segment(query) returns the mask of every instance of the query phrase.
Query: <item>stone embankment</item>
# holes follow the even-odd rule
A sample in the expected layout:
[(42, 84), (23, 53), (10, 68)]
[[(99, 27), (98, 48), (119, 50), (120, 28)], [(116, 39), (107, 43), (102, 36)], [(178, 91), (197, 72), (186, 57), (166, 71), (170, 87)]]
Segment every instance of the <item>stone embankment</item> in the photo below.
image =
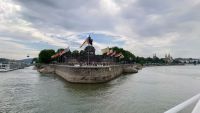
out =
[(44, 65), (39, 68), (38, 71), (42, 73), (54, 73), (58, 75), (68, 81), (74, 83), (100, 83), (109, 81), (125, 73), (137, 73), (139, 68), (140, 70), (142, 67), (143, 66), (132, 64), (128, 64), (126, 65), (119, 65), (101, 66), (78, 66), (60, 65)]

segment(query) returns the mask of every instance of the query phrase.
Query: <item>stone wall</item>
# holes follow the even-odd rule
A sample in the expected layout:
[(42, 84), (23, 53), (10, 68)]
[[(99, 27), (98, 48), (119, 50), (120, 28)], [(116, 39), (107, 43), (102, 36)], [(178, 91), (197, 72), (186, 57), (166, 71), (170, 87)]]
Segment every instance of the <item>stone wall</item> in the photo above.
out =
[(138, 71), (137, 66), (138, 68), (138, 65), (128, 64), (123, 64), (125, 65), (121, 65), (122, 69), (123, 69), (123, 73), (137, 73)]
[(39, 67), (37, 67), (37, 70), (41, 73), (45, 73), (46, 74), (51, 73), (55, 73), (55, 65), (42, 65)]
[(54, 73), (58, 75), (68, 81), (74, 83), (100, 83), (109, 81), (123, 74), (124, 73), (134, 73), (138, 72), (137, 67), (136, 69), (137, 65), (122, 65), (104, 66), (78, 66), (60, 65), (48, 65), (44, 66), (45, 68), (41, 70), (44, 70), (44, 73)]
[(77, 83), (99, 83), (108, 81), (114, 79), (116, 77), (121, 75), (123, 71), (123, 70), (120, 66), (116, 66), (92, 67), (78, 67), (62, 65), (57, 65), (55, 71), (56, 74), (60, 76), (66, 80), (70, 82)]

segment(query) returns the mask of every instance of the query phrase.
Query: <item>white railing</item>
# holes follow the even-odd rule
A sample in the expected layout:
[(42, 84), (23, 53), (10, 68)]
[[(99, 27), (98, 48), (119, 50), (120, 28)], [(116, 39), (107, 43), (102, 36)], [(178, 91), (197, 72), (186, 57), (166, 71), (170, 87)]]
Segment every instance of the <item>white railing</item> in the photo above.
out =
[(177, 113), (190, 105), (194, 103), (196, 103), (196, 105), (191, 113), (200, 113), (200, 94), (197, 95), (191, 98), (176, 106), (165, 112), (163, 113)]

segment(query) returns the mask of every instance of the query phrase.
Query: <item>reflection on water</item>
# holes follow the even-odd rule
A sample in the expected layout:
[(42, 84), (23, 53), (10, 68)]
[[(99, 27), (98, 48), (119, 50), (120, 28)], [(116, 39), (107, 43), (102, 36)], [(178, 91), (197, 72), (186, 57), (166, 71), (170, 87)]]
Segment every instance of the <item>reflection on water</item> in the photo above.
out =
[(37, 72), (30, 67), (25, 69), (13, 71), (6, 73), (0, 73), (0, 112), (13, 113), (13, 112), (28, 113), (161, 113), (181, 102), (200, 92), (200, 66), (164, 66), (162, 67), (149, 67), (145, 68), (138, 73), (137, 74), (125, 75), (107, 83), (99, 84), (73, 84), (67, 82), (61, 78), (54, 75), (42, 75)]

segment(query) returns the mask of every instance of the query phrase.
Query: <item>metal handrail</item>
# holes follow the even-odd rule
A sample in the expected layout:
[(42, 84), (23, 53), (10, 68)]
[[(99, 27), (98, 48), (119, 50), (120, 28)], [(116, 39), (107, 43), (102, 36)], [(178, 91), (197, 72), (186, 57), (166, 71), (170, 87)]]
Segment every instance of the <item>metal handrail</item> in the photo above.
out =
[(200, 111), (200, 100), (199, 100), (192, 112), (193, 113), (199, 113)]
[(165, 112), (163, 113), (177, 113), (185, 108), (190, 105), (197, 102), (196, 106), (195, 107), (192, 112), (193, 113), (200, 113), (199, 109), (200, 111), (200, 94), (198, 94), (196, 95), (191, 98), (176, 106)]

